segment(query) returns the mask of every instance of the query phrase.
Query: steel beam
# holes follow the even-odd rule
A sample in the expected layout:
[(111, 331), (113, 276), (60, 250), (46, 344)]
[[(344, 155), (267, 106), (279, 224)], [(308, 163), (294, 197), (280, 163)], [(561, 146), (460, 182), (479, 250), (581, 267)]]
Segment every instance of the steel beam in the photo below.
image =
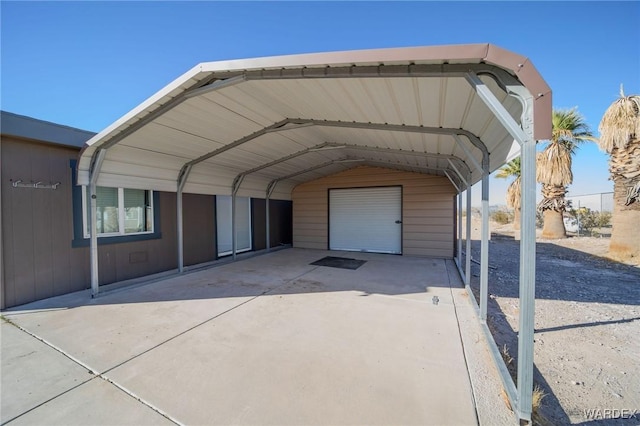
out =
[[(521, 419), (530, 421), (532, 412), (533, 376), (535, 301), (536, 231), (535, 227), (536, 213), (536, 142), (533, 136), (533, 99), (530, 94), (521, 92), (519, 96), (525, 106), (523, 112), (523, 130), (526, 137), (522, 144), (521, 155), (521, 176), (522, 182), (521, 205), (520, 275), (519, 290), (519, 319), (518, 342), (517, 383), (518, 401), (518, 414)], [(524, 90), (523, 87), (515, 90)]]
[(353, 65), (324, 67), (284, 68), (243, 71), (247, 80), (300, 79), (339, 78), (387, 78), (391, 77), (430, 78), (463, 77), (470, 72), (489, 75), (502, 87), (515, 80), (513, 76), (500, 67), (484, 63), (478, 64), (424, 64), (388, 65), (384, 64), (372, 65)]
[(316, 152), (320, 150), (337, 149), (346, 147), (343, 145), (339, 145), (326, 142), (306, 149), (302, 150), (281, 158), (259, 166), (253, 168), (242, 172), (237, 175), (234, 180), (234, 187), (236, 181), (243, 178), (248, 175), (273, 166), (312, 152)]
[(462, 140), (459, 135), (455, 134), (453, 135), (452, 135), (457, 144), (463, 151), (471, 163), (478, 171), (482, 172), (483, 169), (480, 163), (473, 156), (470, 151), (466, 146), (466, 145)]
[[(517, 396), (513, 397), (512, 392), (507, 392), (520, 420), (531, 421), (533, 385), (533, 346), (535, 309), (535, 257), (536, 237), (535, 233), (536, 193), (536, 142), (533, 136), (533, 97), (526, 88), (519, 84), (507, 84), (505, 90), (520, 101), (523, 107), (522, 118), (522, 127), (514, 120), (493, 94), (479, 79), (474, 73), (470, 72), (465, 77), (481, 98), (507, 130), (521, 146), (521, 160), (522, 174), (520, 262), (519, 287), (519, 319), (517, 381)], [(485, 239), (485, 209), (485, 179), (483, 176), (483, 243)], [(482, 288), (484, 269), (481, 269), (481, 301), (480, 314), (482, 319), (482, 298), (487, 296), (486, 289)], [(486, 301), (484, 314), (486, 320)], [(489, 267), (484, 263), (481, 267)]]
[[(400, 164), (396, 162), (377, 160), (365, 160), (367, 165), (376, 165), (388, 168), (393, 168), (397, 170), (407, 171), (405, 167), (412, 168), (432, 172), (436, 172), (436, 173), (440, 172), (444, 174), (444, 171), (450, 169), (434, 168), (417, 166), (413, 166)], [(445, 175), (437, 175), (443, 177), (448, 177)]]
[(471, 268), (471, 260), (472, 256), (471, 249), (471, 218), (472, 220), (471, 201), (472, 197), (471, 190), (471, 186), (468, 186), (466, 190), (466, 209), (467, 213), (466, 218), (466, 244), (465, 269), (465, 284), (470, 290)]
[(236, 258), (237, 252), (236, 221), (236, 196), (241, 184), (244, 177), (238, 176), (234, 181), (232, 185), (231, 209), (232, 237), (232, 258), (235, 262)]
[(102, 148), (97, 150), (94, 154), (93, 160), (90, 168), (89, 181), (90, 211), (90, 217), (89, 221), (90, 231), (90, 266), (92, 297), (96, 297), (99, 292), (98, 248), (97, 239), (97, 202), (96, 185), (98, 178), (106, 153), (106, 149)]
[(183, 97), (186, 99), (210, 93), (211, 92), (235, 85), (242, 82), (246, 81), (245, 75), (239, 75), (224, 79), (216, 80), (208, 84), (188, 91), (184, 93)]
[[(394, 131), (431, 134), (454, 135), (461, 135), (467, 137), (472, 144), (482, 152), (484, 158), (488, 158), (488, 150), (482, 141), (471, 132), (461, 129), (404, 125), (398, 125), (383, 123), (348, 122), (294, 118), (296, 119), (287, 118), (264, 128), (223, 146), (186, 163), (183, 167), (192, 166), (260, 137), (268, 133), (279, 131), (284, 131), (290, 129), (289, 124), (322, 126)], [(459, 166), (469, 170), (468, 165), (462, 160), (457, 157), (437, 154), (421, 153), (412, 154), (426, 157), (441, 158), (449, 158), (460, 162)], [(410, 155), (409, 152), (401, 150), (387, 150), (383, 148), (369, 147), (361, 148), (354, 144), (353, 149), (372, 150), (390, 152), (406, 155)], [(488, 168), (488, 159), (486, 167)]]
[(183, 190), (191, 170), (192, 166), (189, 165), (181, 169), (177, 181), (176, 205), (177, 221), (178, 266), (179, 273), (184, 272), (184, 239), (183, 226), (184, 222), (183, 215)]
[[(449, 158), (448, 162), (451, 166), (455, 173), (456, 173), (460, 180), (465, 186), (469, 184), (460, 171), (450, 159)], [(470, 170), (468, 170), (469, 175), (470, 175)], [(470, 176), (469, 176), (469, 180), (470, 180)]]
[(457, 223), (458, 227), (457, 240), (457, 250), (458, 264), (460, 268), (462, 264), (462, 211), (463, 201), (462, 192), (459, 191), (457, 195), (458, 201), (458, 206)]
[(266, 191), (265, 206), (265, 210), (266, 232), (266, 248), (267, 252), (270, 251), (270, 214), (269, 210), (270, 206), (270, 195), (268, 191)]
[(446, 170), (444, 170), (444, 172), (445, 176), (446, 176), (457, 191), (460, 192), (460, 186), (455, 182), (450, 173)]
[(228, 87), (232, 84), (236, 84), (244, 80), (236, 77), (235, 77), (223, 80), (216, 80), (212, 83), (205, 83), (189, 89), (168, 100), (163, 104), (110, 139), (98, 147), (98, 149), (107, 149), (115, 145), (127, 137), (139, 130), (143, 127), (182, 103), (192, 97), (191, 93), (196, 93), (202, 89), (209, 88), (204, 92), (210, 92), (217, 89)]
[(276, 186), (279, 181), (276, 180), (269, 183), (266, 190), (266, 245), (267, 251), (270, 251), (270, 214), (269, 210), (270, 204), (270, 199)]
[[(103, 143), (99, 148), (108, 149), (188, 99), (246, 81), (253, 80), (317, 78), (352, 78), (427, 77), (466, 77), (470, 74), (477, 76), (477, 74), (489, 75), (502, 87), (517, 83), (516, 79), (502, 68), (487, 64), (411, 64), (409, 65), (386, 65), (285, 69), (242, 71), (234, 73), (225, 73), (224, 79), (217, 79), (215, 74), (200, 82), (194, 87), (190, 88), (170, 99), (150, 113)], [(482, 151), (484, 144), (475, 136), (470, 141)], [(457, 134), (465, 135), (465, 131), (458, 129)]]
[(405, 155), (410, 157), (431, 158), (449, 161), (458, 174), (460, 169), (453, 164), (454, 161), (458, 162), (458, 166), (470, 173), (470, 169), (466, 163), (458, 157), (442, 154), (435, 154), (395, 149), (356, 145), (349, 145), (326, 142), (310, 148), (299, 151), (282, 158), (253, 168), (242, 172), (237, 175), (235, 179), (239, 179), (245, 176), (287, 161), (309, 153), (327, 150), (345, 148), (365, 152), (375, 152), (389, 154)]
[(310, 123), (319, 126), (379, 130), (406, 132), (414, 133), (437, 134), (452, 136), (453, 135), (459, 135), (467, 137), (471, 143), (484, 154), (488, 155), (488, 150), (485, 144), (475, 134), (463, 129), (435, 127), (397, 124), (361, 122), (353, 122), (330, 120), (323, 120), (295, 118), (297, 119), (287, 119), (288, 121), (301, 124)]
[(291, 121), (285, 119), (268, 126), (234, 141), (199, 157), (186, 163), (185, 166), (192, 165), (192, 166), (220, 154), (253, 140), (269, 132), (282, 127)]
[(486, 323), (487, 316), (488, 296), (488, 275), (489, 253), (489, 178), (489, 174), (485, 173), (482, 178), (482, 217), (481, 238), (480, 283), (480, 318), (483, 323)]
[(504, 127), (518, 143), (522, 145), (527, 138), (522, 129), (491, 91), (480, 79), (474, 72), (469, 72), (464, 76), (467, 81), (476, 92), (480, 98)]

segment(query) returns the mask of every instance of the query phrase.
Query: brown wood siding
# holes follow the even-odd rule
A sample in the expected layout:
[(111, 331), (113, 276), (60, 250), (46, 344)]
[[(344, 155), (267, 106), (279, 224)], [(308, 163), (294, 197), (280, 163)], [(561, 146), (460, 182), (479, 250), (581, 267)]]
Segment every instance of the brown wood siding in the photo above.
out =
[[(159, 192), (159, 205), (153, 207), (160, 209), (160, 231), (163, 238), (140, 241), (110, 244), (101, 244), (98, 248), (99, 279), (100, 285), (104, 285), (144, 276), (177, 268), (177, 239), (176, 216), (176, 194)], [(193, 235), (197, 233), (196, 227), (201, 226), (206, 229), (206, 224), (202, 221), (197, 220), (190, 222), (185, 210), (185, 260), (189, 245), (186, 241), (186, 235)], [(87, 250), (87, 259), (84, 266), (89, 276), (89, 268), (88, 247), (73, 250)]]
[(215, 197), (211, 195), (187, 194), (183, 194), (184, 239), (184, 261), (185, 265), (193, 265), (210, 261), (215, 260), (216, 256), (215, 217)]
[(292, 190), (293, 212), (293, 247), (320, 249), (328, 249), (328, 189), (391, 186), (403, 186), (403, 212), (403, 254), (408, 255), (447, 257), (453, 257), (453, 234), (454, 212), (450, 205), (456, 191), (446, 178), (441, 177), (374, 167), (362, 166), (299, 185)]
[[(70, 160), (77, 157), (78, 150), (24, 141), (3, 136), (1, 141), (2, 159), (1, 163), (3, 261), (3, 308), (87, 288), (89, 280), (88, 265), (88, 252), (72, 248), (73, 230), (72, 199), (71, 189), (72, 179)], [(62, 182), (58, 189), (13, 188), (11, 181), (53, 183)]]
[[(73, 248), (74, 228), (71, 161), (77, 158), (79, 150), (2, 136), (1, 143), (1, 164), (2, 252), (3, 260), (1, 309), (90, 287), (89, 247)], [(160, 192), (159, 197), (160, 225), (161, 239), (99, 245), (99, 278), (102, 285), (177, 268), (176, 195)], [(212, 258), (214, 239), (212, 196), (205, 200), (190, 195), (185, 197), (185, 254), (193, 262)], [(62, 183), (57, 189), (14, 188), (10, 181), (19, 179), (25, 182)], [(208, 205), (212, 206), (208, 212), (200, 211)]]

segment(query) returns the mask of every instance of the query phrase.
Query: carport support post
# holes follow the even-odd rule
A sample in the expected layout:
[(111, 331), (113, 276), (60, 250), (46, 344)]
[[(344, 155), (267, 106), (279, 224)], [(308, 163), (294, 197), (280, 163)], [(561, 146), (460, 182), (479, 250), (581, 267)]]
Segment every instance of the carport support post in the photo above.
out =
[(266, 250), (270, 252), (270, 212), (269, 214), (270, 198), (268, 194), (267, 194), (265, 202), (265, 210), (266, 232)]
[(457, 196), (458, 198), (458, 213), (457, 217), (458, 225), (457, 251), (458, 262), (458, 266), (462, 269), (462, 213), (463, 199), (462, 192), (459, 192)]
[(270, 251), (271, 246), (270, 245), (270, 213), (269, 209), (270, 205), (270, 199), (273, 192), (278, 182), (277, 179), (270, 182), (267, 187), (266, 192), (266, 216), (265, 214), (266, 222), (266, 251)]
[(232, 193), (231, 206), (231, 211), (232, 233), (232, 258), (235, 262), (236, 258), (236, 248), (237, 244), (236, 237), (236, 193), (235, 189)]
[(179, 187), (176, 196), (177, 220), (177, 242), (178, 248), (178, 272), (181, 273), (184, 271), (184, 259), (183, 228), (183, 214), (182, 191)]
[(536, 213), (536, 142), (533, 136), (532, 98), (527, 96), (523, 113), (522, 125), (526, 138), (521, 145), (521, 176), (522, 182), (521, 205), (520, 275), (519, 290), (520, 303), (519, 310), (518, 353), (517, 374), (518, 411), (520, 419), (531, 420), (533, 384), (535, 293), (536, 241), (536, 231), (535, 227)]
[[(521, 102), (523, 109), (520, 127), (490, 91), (474, 73), (467, 73), (466, 78), (495, 116), (521, 146), (521, 229), (520, 252), (519, 303), (518, 355), (517, 368), (517, 414), (521, 420), (530, 421), (532, 412), (533, 380), (534, 325), (535, 303), (535, 280), (536, 240), (535, 219), (536, 207), (535, 203), (536, 175), (536, 143), (533, 132), (533, 97), (527, 89), (517, 84), (507, 86), (507, 92)], [(483, 178), (483, 211), (484, 209), (484, 176)]]
[(92, 297), (96, 297), (99, 292), (98, 254), (97, 239), (97, 223), (96, 219), (97, 213), (97, 202), (96, 187), (95, 183), (90, 183), (89, 187), (90, 205), (90, 218), (89, 222), (90, 230), (90, 255), (91, 263), (90, 267), (91, 271), (91, 290)]
[(178, 270), (180, 274), (184, 271), (184, 248), (183, 225), (184, 222), (183, 217), (183, 190), (192, 166), (187, 164), (181, 171), (178, 178), (176, 199), (177, 217), (177, 227), (178, 261)]
[(90, 211), (90, 217), (89, 221), (90, 231), (90, 263), (92, 297), (96, 297), (99, 292), (98, 250), (97, 237), (97, 202), (96, 185), (99, 173), (106, 153), (106, 149), (99, 149), (94, 155), (93, 161), (90, 168), (89, 181)]
[(466, 252), (465, 259), (466, 263), (465, 268), (465, 285), (470, 287), (471, 267), (471, 186), (468, 184), (466, 192)]
[(480, 277), (480, 315), (481, 321), (486, 323), (487, 315), (488, 293), (488, 277), (489, 249), (488, 245), (489, 231), (489, 174), (485, 171), (482, 177), (482, 218), (481, 241), (481, 254)]

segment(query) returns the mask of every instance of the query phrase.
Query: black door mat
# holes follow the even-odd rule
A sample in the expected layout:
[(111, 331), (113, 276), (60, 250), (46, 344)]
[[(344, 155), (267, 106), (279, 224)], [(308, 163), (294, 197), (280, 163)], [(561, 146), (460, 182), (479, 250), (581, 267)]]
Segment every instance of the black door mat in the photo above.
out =
[(355, 270), (362, 266), (367, 261), (348, 258), (336, 257), (328, 256), (310, 264), (312, 265), (339, 268), (344, 269)]

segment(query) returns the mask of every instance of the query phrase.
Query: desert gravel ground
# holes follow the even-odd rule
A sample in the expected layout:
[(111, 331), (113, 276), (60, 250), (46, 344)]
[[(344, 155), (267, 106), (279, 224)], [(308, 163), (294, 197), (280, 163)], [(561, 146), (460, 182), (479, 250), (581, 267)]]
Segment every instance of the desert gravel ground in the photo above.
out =
[[(534, 355), (534, 380), (546, 394), (540, 409), (542, 423), (562, 425), (567, 424), (593, 424), (640, 425), (640, 266), (620, 263), (605, 258), (608, 245), (607, 238), (574, 237), (561, 240), (538, 240), (536, 263), (536, 309)], [(517, 357), (519, 246), (510, 225), (500, 226), (492, 223), (492, 234), (489, 247), (490, 252), (488, 324), (499, 347), (506, 347), (513, 358)], [(474, 221), (473, 229), (472, 258), (480, 260), (479, 222)], [(478, 298), (479, 266), (474, 263), (472, 269), (472, 288)]]

